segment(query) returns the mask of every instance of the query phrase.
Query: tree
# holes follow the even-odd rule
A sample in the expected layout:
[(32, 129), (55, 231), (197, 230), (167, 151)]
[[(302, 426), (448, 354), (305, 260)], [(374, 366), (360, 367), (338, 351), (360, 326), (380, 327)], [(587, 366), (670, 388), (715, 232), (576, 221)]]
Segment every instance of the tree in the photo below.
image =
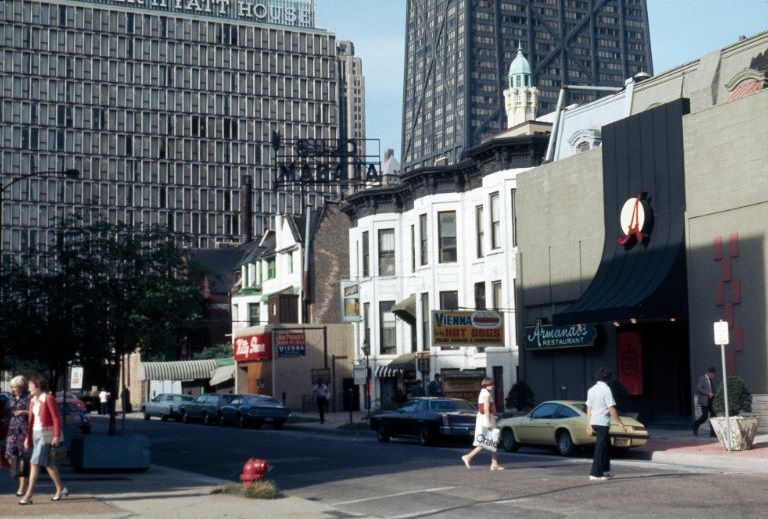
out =
[[(743, 412), (752, 412), (752, 396), (744, 381), (741, 377), (734, 375), (729, 375), (727, 380), (729, 411), (729, 415), (737, 415)], [(724, 415), (725, 407), (724, 385), (720, 383), (713, 402), (713, 408), (718, 415)]]
[(505, 400), (506, 406), (511, 408), (513, 407), (520, 411), (525, 411), (531, 409), (535, 403), (534, 394), (529, 385), (524, 381), (518, 380), (511, 388)]

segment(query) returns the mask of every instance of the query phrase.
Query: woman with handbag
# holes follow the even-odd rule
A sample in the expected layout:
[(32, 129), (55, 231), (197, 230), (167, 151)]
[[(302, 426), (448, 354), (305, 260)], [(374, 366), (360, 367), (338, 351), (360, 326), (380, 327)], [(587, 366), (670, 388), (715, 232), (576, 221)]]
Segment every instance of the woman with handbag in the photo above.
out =
[(32, 497), (41, 466), (45, 467), (56, 488), (56, 493), (50, 500), (57, 501), (68, 495), (68, 489), (62, 485), (59, 473), (51, 456), (51, 447), (56, 447), (63, 441), (61, 419), (56, 400), (53, 394), (47, 392), (48, 388), (47, 380), (39, 376), (31, 376), (29, 382), (29, 391), (31, 396), (28, 431), (24, 444), (25, 449), (32, 448), (29, 483), (26, 493), (19, 502), (20, 505), (27, 505), (32, 503)]
[(495, 430), (495, 418), (496, 408), (492, 393), (494, 383), (492, 378), (486, 377), (481, 380), (481, 390), (478, 399), (478, 411), (476, 419), (474, 449), (469, 453), (461, 457), (462, 461), (468, 469), (471, 468), (471, 462), (473, 458), (483, 450), (489, 450), (491, 454), (491, 465), (490, 470), (495, 471), (504, 470), (504, 467), (498, 464), (496, 449), (496, 445), (498, 442), (498, 431)]
[(20, 496), (24, 495), (27, 479), (29, 475), (29, 451), (23, 447), (27, 433), (29, 422), (29, 395), (26, 388), (26, 379), (22, 376), (16, 376), (11, 379), (10, 384), (12, 396), (8, 403), (9, 421), (5, 447), (5, 456), (10, 465), (10, 476), (18, 480), (16, 495)]

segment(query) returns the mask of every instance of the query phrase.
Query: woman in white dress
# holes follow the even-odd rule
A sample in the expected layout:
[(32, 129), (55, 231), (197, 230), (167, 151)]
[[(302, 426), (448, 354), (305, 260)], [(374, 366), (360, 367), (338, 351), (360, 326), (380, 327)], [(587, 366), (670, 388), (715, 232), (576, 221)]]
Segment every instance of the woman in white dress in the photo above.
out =
[[(476, 421), (474, 448), (470, 453), (461, 457), (462, 461), (468, 469), (471, 468), (471, 462), (474, 457), (481, 452), (485, 448), (477, 441), (477, 437), (483, 434), (487, 434), (495, 428), (495, 418), (496, 408), (492, 392), (494, 384), (492, 378), (486, 377), (481, 380), (481, 390), (478, 399), (478, 411)], [(497, 455), (495, 451), (491, 451), (491, 465), (490, 470), (495, 471), (504, 470), (504, 467), (498, 464)]]

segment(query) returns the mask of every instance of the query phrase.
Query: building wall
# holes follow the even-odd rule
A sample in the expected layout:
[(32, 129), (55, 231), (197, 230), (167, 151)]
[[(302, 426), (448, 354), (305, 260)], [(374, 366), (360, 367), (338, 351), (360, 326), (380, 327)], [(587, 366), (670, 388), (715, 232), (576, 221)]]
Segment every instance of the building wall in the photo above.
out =
[[(566, 307), (585, 291), (597, 270), (603, 249), (604, 233), (602, 174), (602, 152), (598, 149), (533, 169), (518, 176), (518, 273), (518, 344), (521, 344), (525, 326), (533, 325), (538, 318), (552, 319), (553, 315)], [(583, 361), (584, 350), (557, 350), (521, 354), (520, 377), (530, 385), (538, 402), (550, 398), (582, 398), (586, 392), (585, 381), (591, 380), (595, 369), (601, 361), (609, 364), (611, 352), (593, 351), (588, 362)], [(556, 381), (540, 379), (535, 374), (542, 371), (550, 373), (554, 370), (564, 376)], [(564, 385), (566, 393), (561, 390)]]
[(339, 282), (349, 277), (349, 255), (344, 253), (349, 249), (349, 217), (339, 209), (338, 204), (327, 204), (323, 214), (323, 218), (319, 221), (313, 237), (311, 270), (310, 277), (310, 294), (311, 300), (309, 313), (311, 322), (318, 324), (341, 323), (341, 302)]
[[(766, 316), (768, 265), (768, 179), (764, 167), (768, 162), (768, 126), (764, 123), (768, 109), (768, 91), (764, 90), (756, 94), (692, 114), (684, 119), (685, 143), (688, 255), (688, 275), (690, 318), (691, 370), (692, 381), (712, 365), (721, 371), (719, 351), (713, 344), (712, 322), (725, 318), (731, 322), (731, 345), (727, 347), (729, 368), (744, 379), (752, 392), (758, 394), (768, 393), (768, 351), (767, 347), (768, 327)], [(715, 261), (717, 239), (722, 240), (723, 258)], [(764, 408), (761, 413), (768, 418)]]

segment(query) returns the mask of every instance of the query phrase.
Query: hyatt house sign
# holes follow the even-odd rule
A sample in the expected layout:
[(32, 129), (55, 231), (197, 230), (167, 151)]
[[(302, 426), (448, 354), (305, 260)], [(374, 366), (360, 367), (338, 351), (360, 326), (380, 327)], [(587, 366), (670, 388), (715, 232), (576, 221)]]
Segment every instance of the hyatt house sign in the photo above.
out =
[(313, 2), (309, 0), (82, 0), (91, 3), (117, 5), (160, 11), (170, 14), (193, 14), (264, 23), (310, 28), (314, 27), (314, 17)]

